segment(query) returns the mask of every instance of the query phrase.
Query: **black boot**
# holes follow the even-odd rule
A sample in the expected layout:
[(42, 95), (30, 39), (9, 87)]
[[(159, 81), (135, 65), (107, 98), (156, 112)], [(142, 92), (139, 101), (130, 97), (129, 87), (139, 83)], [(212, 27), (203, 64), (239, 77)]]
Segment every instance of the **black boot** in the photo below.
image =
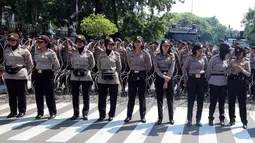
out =
[(161, 125), (162, 123), (162, 119), (158, 119), (157, 124), (157, 125)]
[(146, 119), (144, 118), (142, 118), (141, 121), (142, 123), (146, 123)]
[(77, 120), (78, 118), (78, 116), (73, 116), (69, 119), (72, 120)]
[(212, 119), (209, 120), (209, 125), (212, 126), (214, 126), (214, 123)]
[(197, 121), (196, 124), (198, 127), (202, 127), (202, 123), (199, 121)]
[(225, 124), (224, 120), (222, 120), (221, 119), (220, 124), (223, 128), (225, 125)]
[(188, 121), (186, 125), (189, 127), (192, 126), (192, 121)]
[(124, 121), (126, 123), (130, 121), (131, 119), (131, 117), (127, 117)]
[(17, 116), (17, 112), (15, 115), (15, 113), (11, 113), (6, 117), (8, 118), (12, 118)]
[(235, 121), (230, 121), (228, 125), (228, 126), (232, 126), (235, 125)]

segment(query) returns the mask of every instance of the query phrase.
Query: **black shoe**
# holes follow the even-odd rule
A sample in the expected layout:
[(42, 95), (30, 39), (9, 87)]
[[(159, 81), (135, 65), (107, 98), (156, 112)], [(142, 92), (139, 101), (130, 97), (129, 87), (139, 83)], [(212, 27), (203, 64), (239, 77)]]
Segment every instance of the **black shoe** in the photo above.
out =
[(247, 124), (243, 124), (243, 129), (247, 129)]
[(192, 126), (192, 121), (188, 121), (186, 125), (189, 127)]
[(161, 125), (162, 123), (162, 119), (158, 119), (157, 124), (157, 125)]
[(174, 125), (175, 121), (174, 123), (174, 120), (170, 120), (169, 124)]
[(235, 125), (235, 121), (230, 121), (228, 125), (228, 126), (232, 126)]
[(131, 117), (127, 117), (124, 121), (126, 123), (130, 121), (131, 119)]
[(104, 120), (106, 118), (104, 117), (100, 117), (97, 121), (99, 122)]
[(11, 113), (6, 117), (8, 118), (12, 118), (17, 116), (17, 114)]
[(199, 127), (202, 127), (202, 125), (200, 121), (197, 121), (196, 125)]
[(223, 128), (225, 125), (225, 124), (224, 120), (222, 120), (221, 119), (220, 124)]
[(50, 120), (55, 118), (57, 116), (55, 115), (50, 115), (50, 117), (48, 119)]
[(42, 115), (38, 115), (34, 118), (37, 119), (41, 119), (42, 117)]
[(210, 126), (214, 126), (214, 124), (213, 120), (209, 120), (209, 124)]
[(113, 117), (109, 117), (108, 120), (108, 121), (112, 121), (113, 119)]
[(72, 117), (68, 119), (70, 120), (77, 120), (78, 118), (78, 116), (72, 116)]
[(144, 118), (142, 118), (141, 121), (142, 123), (146, 123), (146, 119)]
[(88, 117), (87, 116), (83, 116), (83, 120), (88, 120)]
[(19, 113), (16, 117), (16, 118), (20, 118), (24, 116), (26, 114), (24, 113)]

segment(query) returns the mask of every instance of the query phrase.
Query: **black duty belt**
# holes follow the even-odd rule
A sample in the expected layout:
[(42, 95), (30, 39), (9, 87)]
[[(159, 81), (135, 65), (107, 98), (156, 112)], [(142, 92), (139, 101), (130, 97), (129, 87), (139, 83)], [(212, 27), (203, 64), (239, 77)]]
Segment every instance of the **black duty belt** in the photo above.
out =
[(220, 73), (222, 74), (218, 73), (214, 73), (210, 75), (213, 76), (226, 76), (226, 74)]
[(43, 69), (45, 70), (41, 69), (35, 69), (37, 73), (41, 74), (46, 73), (53, 72), (52, 69)]
[(146, 74), (146, 71), (141, 71), (135, 70), (131, 70), (130, 73), (133, 74)]
[(196, 78), (204, 78), (205, 76), (205, 74), (203, 73), (199, 74), (189, 74), (188, 73), (189, 77)]
[(168, 71), (160, 71), (165, 75), (167, 75)]
[(88, 71), (84, 69), (73, 69), (73, 72), (74, 76), (81, 77), (83, 77), (87, 75), (88, 73)]
[(247, 77), (246, 76), (242, 74), (237, 74), (239, 75), (230, 75), (228, 76), (228, 80), (239, 80), (246, 81), (247, 79)]

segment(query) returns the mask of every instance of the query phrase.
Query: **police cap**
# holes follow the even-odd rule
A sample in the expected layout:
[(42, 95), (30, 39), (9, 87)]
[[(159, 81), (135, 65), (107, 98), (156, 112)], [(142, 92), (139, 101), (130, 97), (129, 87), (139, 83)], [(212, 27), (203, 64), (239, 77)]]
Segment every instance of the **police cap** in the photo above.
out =
[(39, 36), (37, 40), (39, 40), (40, 42), (40, 40), (44, 41), (44, 42), (49, 44), (50, 42), (50, 38), (49, 37), (45, 35), (40, 35), (42, 36)]
[(8, 40), (17, 40), (15, 41), (19, 40), (19, 35), (16, 33), (12, 33), (8, 36)]

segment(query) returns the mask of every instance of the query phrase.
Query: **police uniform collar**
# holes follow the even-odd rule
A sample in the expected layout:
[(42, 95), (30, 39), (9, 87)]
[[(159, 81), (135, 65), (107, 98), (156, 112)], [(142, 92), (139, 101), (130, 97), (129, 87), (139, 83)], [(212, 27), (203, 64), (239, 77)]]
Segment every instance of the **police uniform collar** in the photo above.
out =
[[(114, 50), (111, 50), (111, 53), (108, 55), (110, 56), (114, 54), (115, 54)], [(104, 56), (107, 56), (106, 49), (104, 52)]]

